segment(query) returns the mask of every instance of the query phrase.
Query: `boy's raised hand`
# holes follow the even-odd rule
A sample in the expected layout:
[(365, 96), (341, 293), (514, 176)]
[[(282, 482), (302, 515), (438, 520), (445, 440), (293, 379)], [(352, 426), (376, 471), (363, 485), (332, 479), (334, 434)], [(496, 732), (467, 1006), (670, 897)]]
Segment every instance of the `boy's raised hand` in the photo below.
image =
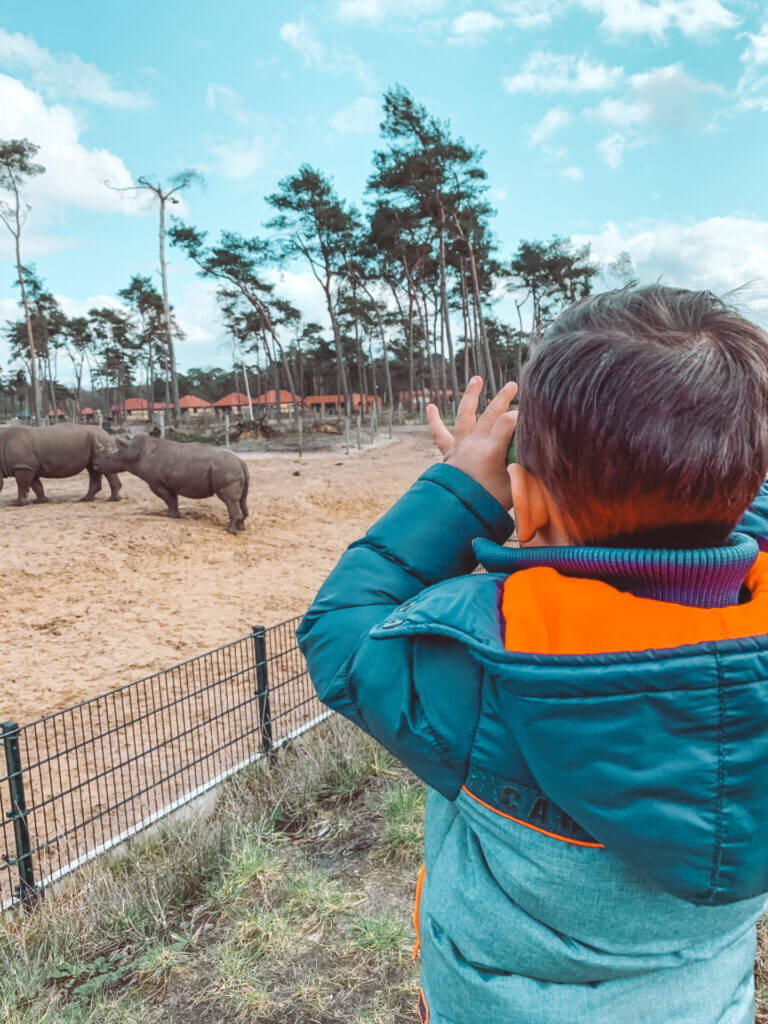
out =
[(511, 509), (512, 497), (506, 463), (506, 456), (517, 423), (518, 411), (509, 411), (509, 406), (517, 392), (517, 383), (507, 383), (478, 418), (476, 414), (483, 383), (481, 377), (472, 377), (458, 407), (453, 436), (440, 418), (439, 409), (433, 404), (427, 405), (427, 420), (434, 440), (446, 463), (463, 471), (488, 491), (506, 509)]

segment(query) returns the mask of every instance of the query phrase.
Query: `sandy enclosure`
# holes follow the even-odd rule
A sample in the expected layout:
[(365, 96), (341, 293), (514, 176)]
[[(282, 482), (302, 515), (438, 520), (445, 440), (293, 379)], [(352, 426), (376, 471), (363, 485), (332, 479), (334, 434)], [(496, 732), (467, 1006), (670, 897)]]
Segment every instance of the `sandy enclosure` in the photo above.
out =
[(346, 545), (361, 535), (437, 456), (425, 428), (396, 429), (394, 442), (345, 457), (342, 449), (314, 453), (299, 460), (295, 455), (248, 456), (251, 517), (244, 533), (235, 538), (225, 533), (226, 509), (216, 498), (198, 502), (181, 499), (182, 520), (169, 520), (162, 504), (139, 479), (123, 473), (123, 500), (118, 504), (106, 502), (104, 492), (90, 505), (78, 501), (87, 489), (87, 476), (44, 483), (51, 504), (16, 508), (14, 481), (7, 481), (0, 497), (0, 524), (3, 646), (0, 718), (25, 722), (136, 679), (250, 632), (254, 622), (269, 626), (303, 611)]

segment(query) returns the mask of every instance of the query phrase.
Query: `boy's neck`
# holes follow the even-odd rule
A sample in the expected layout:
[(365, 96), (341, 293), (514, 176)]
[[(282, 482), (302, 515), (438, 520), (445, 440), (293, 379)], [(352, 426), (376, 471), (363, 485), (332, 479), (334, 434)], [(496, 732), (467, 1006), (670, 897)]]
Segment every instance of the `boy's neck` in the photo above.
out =
[(726, 543), (732, 528), (726, 525), (704, 522), (702, 523), (689, 523), (673, 524), (632, 531), (589, 540), (588, 545), (594, 547), (675, 550), (684, 550), (720, 547)]

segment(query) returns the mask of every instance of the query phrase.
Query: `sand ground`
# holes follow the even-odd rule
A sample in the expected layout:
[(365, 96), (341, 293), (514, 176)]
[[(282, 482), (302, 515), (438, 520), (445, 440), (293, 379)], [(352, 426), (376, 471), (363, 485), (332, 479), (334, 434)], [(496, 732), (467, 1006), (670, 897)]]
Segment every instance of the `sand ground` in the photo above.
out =
[(87, 488), (87, 475), (60, 481), (44, 481), (50, 504), (15, 508), (15, 482), (8, 480), (0, 497), (0, 582), (2, 597), (2, 646), (0, 688), (0, 718), (24, 723), (249, 633), (254, 623), (272, 625), (304, 611), (322, 581), (348, 543), (360, 536), (437, 456), (425, 427), (396, 429), (394, 442), (345, 456), (341, 449), (310, 454), (299, 460), (294, 454), (248, 455), (251, 519), (239, 537), (227, 535), (225, 507), (215, 498), (197, 502), (181, 499), (182, 520), (168, 519), (164, 506), (141, 480), (123, 473), (123, 501), (107, 503), (108, 488), (91, 504), (78, 501)]

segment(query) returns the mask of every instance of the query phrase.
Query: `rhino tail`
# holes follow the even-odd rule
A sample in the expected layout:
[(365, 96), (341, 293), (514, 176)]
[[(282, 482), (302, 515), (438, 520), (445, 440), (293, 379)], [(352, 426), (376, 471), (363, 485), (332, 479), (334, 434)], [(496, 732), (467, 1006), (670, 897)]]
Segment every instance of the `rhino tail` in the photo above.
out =
[(243, 465), (244, 479), (243, 487), (239, 504), (243, 521), (248, 515), (247, 497), (249, 489), (249, 474), (246, 464)]

